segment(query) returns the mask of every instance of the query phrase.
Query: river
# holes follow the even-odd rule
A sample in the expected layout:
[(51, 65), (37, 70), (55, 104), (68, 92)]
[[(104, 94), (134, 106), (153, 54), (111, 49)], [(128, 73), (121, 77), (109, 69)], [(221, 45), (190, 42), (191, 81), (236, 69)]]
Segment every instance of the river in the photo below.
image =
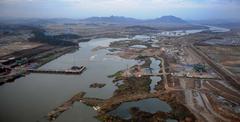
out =
[[(0, 121), (3, 122), (29, 122), (42, 121), (46, 119), (42, 118), (49, 112), (56, 107), (60, 105), (67, 100), (77, 93), (81, 91), (87, 92), (86, 96), (89, 97), (103, 98), (107, 98), (111, 97), (113, 92), (117, 88), (112, 82), (112, 78), (106, 77), (120, 70), (127, 68), (127, 65), (130, 66), (137, 64), (137, 61), (133, 60), (128, 60), (120, 58), (116, 56), (110, 55), (105, 55), (110, 52), (104, 48), (104, 50), (92, 51), (95, 47), (100, 46), (108, 46), (109, 42), (123, 40), (126, 38), (115, 39), (103, 38), (99, 39), (94, 39), (88, 42), (84, 42), (79, 44), (81, 48), (76, 52), (64, 55), (52, 61), (41, 67), (41, 69), (67, 69), (74, 65), (83, 65), (87, 67), (87, 70), (80, 75), (67, 75), (45, 74), (30, 74), (25, 77), (20, 78), (11, 83), (6, 84), (0, 87), (0, 98), (1, 96), (0, 104), (1, 108)], [(92, 117), (96, 114), (93, 109), (84, 105), (80, 103), (76, 103), (73, 108), (68, 111), (61, 116), (57, 121), (64, 121), (68, 120), (72, 122), (77, 121), (92, 121), (96, 120)], [(89, 88), (89, 85), (96, 82), (101, 83), (106, 83), (105, 87), (101, 89), (97, 89)], [(79, 113), (69, 114), (73, 111), (80, 111)]]
[[(130, 67), (138, 63), (137, 61), (133, 60), (128, 60), (120, 58), (116, 56), (110, 55), (105, 55), (110, 52), (106, 49), (95, 51), (91, 51), (98, 46), (108, 46), (110, 42), (124, 40), (127, 38), (112, 39), (110, 38), (101, 38), (99, 39), (94, 39), (88, 42), (79, 43), (80, 48), (76, 52), (67, 54), (60, 57), (52, 61), (41, 67), (41, 69), (69, 69), (73, 65), (83, 65), (87, 67), (87, 70), (80, 75), (67, 75), (45, 74), (30, 74), (16, 80), (15, 82), (6, 84), (0, 87), (0, 108), (0, 122), (29, 122), (46, 121), (45, 115), (53, 109), (60, 105), (67, 100), (77, 93), (81, 91), (87, 92), (86, 96), (89, 97), (104, 98), (108, 98), (112, 96), (113, 92), (116, 88), (115, 84), (112, 83), (112, 78), (106, 77), (120, 70), (127, 68), (127, 64)], [(59, 122), (67, 122), (65, 121), (74, 122), (90, 122), (97, 121), (93, 116), (97, 115), (93, 109), (81, 103), (75, 103), (72, 108), (61, 115), (56, 121)], [(101, 83), (106, 83), (105, 87), (101, 89), (97, 89), (89, 88), (89, 85), (96, 82)], [(162, 79), (156, 79), (152, 78), (152, 81), (158, 81)], [(153, 83), (152, 88), (156, 83), (156, 82)], [(144, 36), (140, 38), (146, 39)], [(159, 61), (156, 65), (158, 65)]]
[(160, 33), (159, 33), (156, 35), (163, 36), (182, 36), (192, 34), (201, 32), (205, 31), (218, 32), (227, 32), (231, 30), (226, 28), (220, 27), (206, 25), (202, 25), (205, 26), (209, 29), (198, 29), (182, 30), (166, 31), (164, 31)]

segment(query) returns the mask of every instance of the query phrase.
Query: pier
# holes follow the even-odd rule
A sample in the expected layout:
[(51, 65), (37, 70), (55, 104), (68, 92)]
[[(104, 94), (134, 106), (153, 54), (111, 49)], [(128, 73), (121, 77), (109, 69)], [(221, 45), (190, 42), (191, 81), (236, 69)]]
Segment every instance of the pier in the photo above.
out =
[(28, 69), (27, 71), (31, 73), (42, 73), (57, 74), (76, 74), (77, 75), (82, 73), (86, 68), (85, 66), (81, 66), (79, 67), (75, 68), (77, 67), (72, 67), (71, 69), (65, 70), (51, 70), (37, 69)]

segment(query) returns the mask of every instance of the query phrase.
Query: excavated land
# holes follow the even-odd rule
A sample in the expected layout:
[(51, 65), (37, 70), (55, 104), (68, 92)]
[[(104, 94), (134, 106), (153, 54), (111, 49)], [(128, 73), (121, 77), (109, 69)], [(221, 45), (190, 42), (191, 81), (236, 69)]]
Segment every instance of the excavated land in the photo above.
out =
[[(109, 55), (116, 55), (122, 58), (129, 59), (134, 59), (143, 62), (143, 63), (136, 65), (109, 75), (108, 77), (113, 79), (112, 83), (117, 83), (117, 89), (114, 91), (113, 96), (107, 99), (93, 98), (86, 98), (84, 97), (75, 101), (81, 102), (94, 108), (98, 112), (96, 118), (101, 121), (131, 122), (132, 121), (144, 122), (165, 121), (168, 119), (173, 119), (179, 121), (191, 122), (195, 121), (200, 122), (216, 122), (223, 121), (225, 122), (240, 121), (238, 109), (240, 105), (240, 97), (239, 90), (232, 83), (231, 79), (227, 79), (228, 73), (226, 76), (221, 72), (226, 72), (217, 66), (215, 68), (215, 61), (207, 56), (201, 53), (208, 49), (204, 49), (208, 47), (193, 47), (193, 43), (203, 39), (214, 38), (213, 34), (208, 35), (205, 33), (200, 33), (198, 34), (182, 37), (162, 37), (158, 38), (158, 42), (153, 42), (160, 47), (151, 47), (153, 41), (144, 42), (139, 40), (135, 40), (131, 42), (128, 40), (116, 42), (110, 44), (111, 50)], [(159, 111), (155, 113), (150, 113), (135, 107), (128, 109), (131, 114), (131, 118), (125, 119), (118, 116), (114, 116), (109, 113), (117, 108), (124, 103), (143, 100), (150, 98), (156, 98), (163, 101), (170, 105), (172, 109), (170, 112), (165, 112)], [(160, 65), (159, 76), (162, 79), (154, 86), (155, 92), (150, 92), (150, 84), (153, 82), (150, 78), (151, 75), (144, 73), (144, 69), (149, 68), (151, 64), (150, 58), (154, 58), (161, 61)], [(200, 72), (194, 70), (194, 64), (202, 64), (206, 71)], [(143, 45), (147, 48), (132, 48), (133, 45)], [(203, 34), (206, 38), (200, 38)], [(232, 60), (235, 61), (236, 57)]]
[(240, 50), (238, 46), (198, 46), (198, 48), (199, 48), (212, 59), (223, 66), (228, 70), (235, 76), (239, 79), (240, 79)]
[[(164, 93), (159, 96), (165, 95), (170, 91), (173, 95), (179, 92), (181, 93), (177, 98), (181, 101), (180, 103), (188, 108), (194, 115), (197, 119), (197, 121), (234, 121), (239, 120), (239, 114), (232, 110), (240, 105), (239, 100), (240, 97), (237, 89), (232, 86), (232, 81), (224, 76), (222, 76), (222, 73), (217, 72), (222, 69), (217, 69), (209, 63), (209, 61), (202, 57), (202, 55), (197, 52), (188, 44), (186, 42), (181, 45), (177, 45), (180, 43), (174, 43), (183, 41), (185, 37), (180, 37), (178, 38), (175, 37), (171, 38), (161, 38), (158, 43), (160, 46), (157, 50), (150, 47), (146, 49), (126, 49), (117, 53), (120, 57), (127, 58), (136, 58), (141, 53), (141, 57), (152, 56), (157, 55), (165, 61), (164, 64), (166, 68), (164, 71), (172, 73), (184, 74), (179, 76), (166, 75), (166, 78), (163, 74), (163, 82), (159, 83), (156, 88), (161, 91), (169, 91), (167, 92), (161, 92)], [(217, 106), (224, 104), (220, 100), (213, 97), (210, 100), (209, 95), (220, 96), (234, 103), (234, 106), (224, 106), (230, 110), (226, 111), (216, 111)], [(207, 70), (207, 73), (198, 73), (188, 68), (193, 64), (204, 64)], [(124, 43), (123, 41), (112, 46), (116, 48), (125, 48), (131, 46)], [(151, 50), (151, 54), (143, 53), (147, 50)], [(130, 45), (138, 44), (144, 44), (135, 42)], [(213, 38), (210, 34), (208, 38)], [(163, 50), (160, 51), (161, 48), (164, 48), (164, 52)], [(226, 112), (226, 116), (222, 114)], [(198, 36), (194, 35), (195, 39)], [(187, 40), (190, 38), (186, 36)], [(235, 57), (234, 61), (237, 61)], [(198, 35), (203, 35), (202, 33)], [(146, 46), (150, 44), (145, 44)], [(231, 109), (231, 113), (229, 112)], [(181, 100), (186, 99), (183, 101)], [(173, 100), (176, 101), (176, 99)]]

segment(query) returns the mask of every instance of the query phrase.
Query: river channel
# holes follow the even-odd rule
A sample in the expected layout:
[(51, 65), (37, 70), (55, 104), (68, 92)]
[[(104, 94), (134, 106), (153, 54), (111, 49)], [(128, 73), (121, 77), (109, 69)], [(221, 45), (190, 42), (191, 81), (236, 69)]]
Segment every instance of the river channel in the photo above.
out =
[[(87, 67), (87, 70), (80, 75), (66, 75), (44, 74), (30, 74), (16, 80), (12, 83), (6, 84), (0, 87), (0, 97), (2, 98), (0, 102), (1, 107), (0, 122), (31, 122), (40, 121), (44, 120), (44, 116), (53, 109), (61, 104), (70, 98), (75, 94), (81, 91), (87, 92), (86, 96), (89, 97), (104, 98), (102, 99), (111, 97), (113, 92), (117, 88), (112, 82), (113, 78), (108, 78), (107, 76), (124, 69), (128, 66), (133, 66), (138, 62), (134, 60), (128, 60), (120, 58), (116, 56), (110, 55), (105, 55), (110, 52), (104, 48), (104, 50), (92, 51), (95, 47), (100, 46), (108, 46), (110, 42), (115, 41), (123, 40), (125, 38), (116, 39), (102, 38), (100, 39), (94, 39), (88, 42), (81, 43), (79, 44), (80, 48), (76, 52), (64, 55), (52, 61), (41, 67), (41, 69), (69, 69), (73, 65), (83, 65)], [(73, 109), (68, 112), (64, 113), (62, 117), (60, 117), (58, 121), (69, 119), (70, 122), (79, 121), (94, 121), (93, 117), (95, 113), (92, 108), (86, 106), (80, 103), (78, 104), (74, 104)], [(97, 89), (89, 88), (89, 85), (96, 82), (101, 83), (106, 83), (105, 87), (101, 89)], [(68, 113), (75, 110), (75, 108), (79, 108), (80, 113), (72, 114), (71, 113), (68, 117)], [(81, 120), (75, 119), (77, 118)]]
[[(68, 69), (75, 65), (79, 66), (82, 65), (86, 66), (87, 70), (80, 75), (67, 75), (45, 74), (30, 74), (16, 80), (15, 82), (6, 84), (0, 87), (0, 108), (0, 122), (38, 122), (47, 121), (44, 117), (49, 112), (55, 108), (63, 103), (77, 93), (83, 91), (87, 93), (86, 96), (89, 97), (103, 98), (103, 99), (111, 97), (113, 93), (117, 87), (112, 82), (113, 79), (106, 77), (120, 70), (126, 69), (128, 65), (130, 67), (138, 63), (139, 62), (135, 60), (131, 60), (123, 59), (113, 55), (106, 55), (110, 52), (106, 49), (91, 51), (95, 48), (99, 46), (108, 46), (110, 42), (124, 40), (127, 38), (110, 39), (112, 38), (101, 38), (97, 39), (94, 39), (88, 42), (79, 43), (80, 49), (73, 53), (66, 54), (48, 63), (40, 68), (43, 69)], [(97, 113), (91, 108), (81, 103), (75, 103), (72, 108), (61, 115), (55, 122), (84, 122), (92, 122), (97, 121), (94, 117)], [(89, 88), (89, 84), (96, 83), (106, 83), (106, 86), (104, 88), (100, 89)], [(160, 81), (162, 79), (151, 77), (154, 82), (151, 87), (153, 91), (153, 87), (156, 83), (156, 81)], [(143, 101), (144, 105), (146, 104), (146, 101)], [(157, 64), (152, 65), (159, 65), (159, 61)], [(150, 106), (146, 106), (147, 109)], [(159, 106), (158, 102), (156, 105)], [(171, 109), (168, 107), (169, 111)]]

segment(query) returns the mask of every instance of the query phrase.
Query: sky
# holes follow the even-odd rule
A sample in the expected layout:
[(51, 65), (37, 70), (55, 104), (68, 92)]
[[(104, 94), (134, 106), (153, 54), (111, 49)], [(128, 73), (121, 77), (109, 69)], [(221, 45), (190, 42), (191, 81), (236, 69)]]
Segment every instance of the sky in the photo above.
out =
[(156, 18), (161, 16), (168, 15), (172, 15), (180, 17), (186, 19), (196, 20), (213, 19), (240, 19), (240, 0), (0, 0), (0, 17), (27, 18), (85, 18), (93, 16), (112, 16), (110, 15), (132, 17), (142, 19)]

